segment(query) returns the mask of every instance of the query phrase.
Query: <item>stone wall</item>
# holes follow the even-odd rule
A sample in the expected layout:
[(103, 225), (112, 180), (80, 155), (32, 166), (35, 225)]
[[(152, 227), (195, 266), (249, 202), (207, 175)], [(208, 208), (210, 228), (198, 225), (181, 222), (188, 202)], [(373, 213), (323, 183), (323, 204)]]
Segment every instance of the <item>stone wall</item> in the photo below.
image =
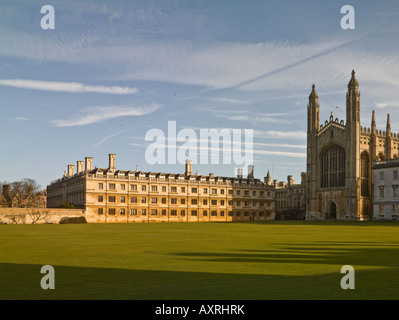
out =
[(85, 216), (85, 210), (81, 209), (69, 209), (47, 208), (0, 208), (0, 224), (32, 224), (33, 222), (39, 224), (49, 223), (54, 224), (58, 224), (60, 220), (64, 217), (76, 217)]

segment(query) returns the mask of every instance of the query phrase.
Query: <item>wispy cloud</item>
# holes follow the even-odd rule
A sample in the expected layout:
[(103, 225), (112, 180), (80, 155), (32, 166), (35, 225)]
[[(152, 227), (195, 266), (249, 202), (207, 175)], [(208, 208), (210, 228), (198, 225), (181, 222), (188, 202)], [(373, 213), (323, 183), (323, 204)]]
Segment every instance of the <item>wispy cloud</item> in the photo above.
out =
[(63, 127), (80, 126), (92, 124), (97, 123), (116, 118), (120, 117), (129, 116), (141, 116), (150, 114), (154, 112), (160, 108), (160, 105), (154, 103), (146, 106), (105, 106), (89, 107), (82, 110), (69, 119), (63, 120), (52, 120), (51, 122), (53, 126), (58, 127)]
[(277, 131), (271, 130), (267, 131), (259, 130), (254, 130), (254, 137), (260, 137), (279, 138), (290, 139), (301, 140), (306, 139), (307, 135), (308, 134), (304, 131)]
[(0, 85), (26, 89), (49, 91), (60, 92), (83, 93), (87, 93), (89, 92), (94, 93), (115, 94), (119, 95), (130, 94), (135, 94), (139, 91), (133, 87), (109, 86), (96, 86), (86, 85), (81, 83), (75, 82), (66, 82), (44, 81), (36, 80), (14, 79), (0, 79)]

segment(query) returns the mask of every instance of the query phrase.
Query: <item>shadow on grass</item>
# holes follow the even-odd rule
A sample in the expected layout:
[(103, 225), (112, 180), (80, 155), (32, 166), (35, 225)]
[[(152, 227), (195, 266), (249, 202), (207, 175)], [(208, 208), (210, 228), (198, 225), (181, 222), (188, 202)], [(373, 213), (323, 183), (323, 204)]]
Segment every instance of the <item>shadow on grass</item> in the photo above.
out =
[(174, 255), (181, 257), (185, 259), (211, 262), (240, 263), (282, 263), (292, 263), (334, 265), (372, 266), (375, 267), (392, 268), (399, 272), (399, 244), (391, 243), (367, 242), (353, 242), (325, 241), (320, 243), (300, 244), (292, 244), (282, 245), (271, 250), (251, 250), (251, 249), (228, 253), (224, 252), (191, 252), (174, 253)]
[(194, 272), (152, 271), (117, 269), (55, 266), (55, 290), (43, 290), (39, 284), (43, 274), (39, 273), (42, 266), (38, 265), (1, 263), (0, 268), (0, 300), (60, 300), (64, 299), (75, 300), (175, 300), (257, 300), (288, 299), (292, 300), (321, 299), (325, 300), (338, 299), (397, 299), (399, 293), (398, 278), (391, 276), (397, 274), (396, 270), (362, 271), (356, 272), (356, 290), (343, 290), (340, 286), (340, 281), (343, 275), (339, 273), (308, 276), (288, 276)]

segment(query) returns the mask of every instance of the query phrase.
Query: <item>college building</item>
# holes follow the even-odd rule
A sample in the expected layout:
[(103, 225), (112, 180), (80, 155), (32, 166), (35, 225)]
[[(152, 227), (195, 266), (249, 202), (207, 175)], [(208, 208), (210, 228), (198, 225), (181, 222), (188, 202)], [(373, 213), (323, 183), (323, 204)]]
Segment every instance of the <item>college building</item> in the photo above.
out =
[(320, 123), (320, 109), (319, 98), (313, 85), (309, 98), (307, 120), (307, 172), (306, 195), (306, 219), (329, 220), (371, 220), (373, 216), (374, 196), (375, 190), (373, 186), (373, 169), (372, 164), (376, 161), (395, 159), (398, 155), (399, 135), (391, 132), (390, 116), (387, 114), (386, 131), (377, 130), (374, 110), (371, 119), (371, 127), (368, 128), (361, 126), (360, 119), (361, 110), (359, 84), (355, 76), (355, 72), (353, 71), (348, 86), (346, 97), (346, 121), (334, 118), (332, 111), (330, 118), (323, 123)]
[(254, 178), (253, 166), (249, 166), (248, 176), (244, 178), (241, 170), (236, 177), (220, 177), (213, 174), (205, 175), (193, 174), (191, 161), (187, 160), (184, 173), (180, 174), (117, 170), (115, 163), (115, 154), (109, 154), (109, 168), (93, 168), (93, 160), (90, 156), (85, 158), (85, 162), (77, 160), (77, 167), (75, 172), (74, 165), (68, 165), (67, 170), (62, 178), (52, 182), (47, 188), (47, 208), (55, 208), (66, 202), (73, 204), (76, 208), (82, 208), (86, 210), (86, 218), (88, 222), (194, 222), (217, 221), (246, 221), (275, 220), (274, 189), (272, 185)]

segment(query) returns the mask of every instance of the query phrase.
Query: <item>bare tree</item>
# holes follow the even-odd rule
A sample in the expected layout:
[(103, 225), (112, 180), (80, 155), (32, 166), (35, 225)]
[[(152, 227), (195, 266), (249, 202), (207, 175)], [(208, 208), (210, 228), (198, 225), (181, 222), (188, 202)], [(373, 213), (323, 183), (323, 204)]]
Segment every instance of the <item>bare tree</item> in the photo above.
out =
[(11, 214), (3, 216), (8, 219), (13, 224), (25, 224), (26, 218), (26, 214)]
[(31, 219), (33, 225), (41, 220), (44, 220), (45, 223), (48, 223), (49, 215), (50, 210), (44, 210), (37, 208), (33, 208), (27, 210), (29, 216)]

